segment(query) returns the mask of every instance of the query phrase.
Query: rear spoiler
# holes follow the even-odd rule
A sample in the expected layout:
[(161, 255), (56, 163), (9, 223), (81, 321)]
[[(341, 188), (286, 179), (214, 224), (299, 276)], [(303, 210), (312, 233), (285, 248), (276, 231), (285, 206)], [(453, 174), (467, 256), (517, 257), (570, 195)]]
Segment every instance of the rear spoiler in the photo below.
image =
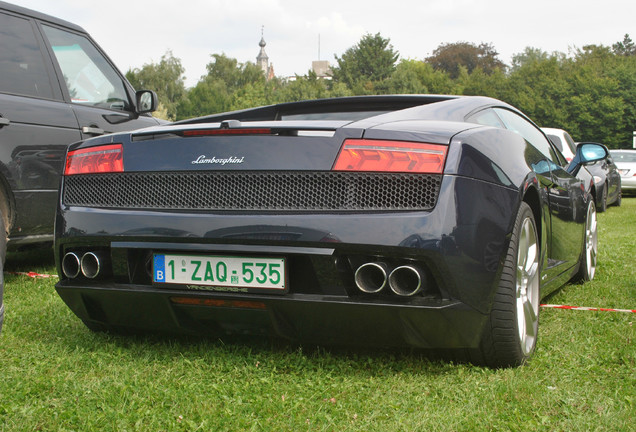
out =
[[(222, 113), (177, 122), (174, 124), (192, 124), (216, 122), (227, 120), (252, 121), (278, 121), (301, 116), (305, 119), (324, 119), (357, 120), (382, 113), (390, 112), (447, 100), (457, 98), (456, 96), (431, 95), (382, 95), (378, 96), (360, 96), (320, 99), (285, 103)], [(362, 115), (351, 115), (358, 112)]]

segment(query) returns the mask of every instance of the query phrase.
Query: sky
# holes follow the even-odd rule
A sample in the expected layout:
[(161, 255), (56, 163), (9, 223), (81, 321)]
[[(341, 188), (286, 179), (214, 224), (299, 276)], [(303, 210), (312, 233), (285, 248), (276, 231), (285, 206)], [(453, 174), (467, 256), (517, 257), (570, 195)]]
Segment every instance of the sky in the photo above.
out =
[(388, 1), (354, 0), (99, 0), (9, 0), (15, 4), (49, 14), (77, 24), (87, 30), (123, 73), (150, 63), (158, 63), (169, 50), (185, 67), (186, 87), (192, 87), (204, 75), (212, 54), (224, 54), (242, 63), (256, 61), (262, 34), (267, 44), (265, 50), (277, 76), (306, 75), (313, 60), (327, 60), (332, 64), (365, 35), (380, 33), (404, 59), (423, 60), (442, 44), (455, 42), (490, 43), (504, 63), (510, 64), (513, 56), (524, 51), (526, 47), (538, 48), (549, 53), (556, 51), (566, 53), (589, 44), (612, 46), (627, 34), (636, 41), (636, 2), (629, 0), (536, 0), (527, 3), (510, 0), (398, 0)]

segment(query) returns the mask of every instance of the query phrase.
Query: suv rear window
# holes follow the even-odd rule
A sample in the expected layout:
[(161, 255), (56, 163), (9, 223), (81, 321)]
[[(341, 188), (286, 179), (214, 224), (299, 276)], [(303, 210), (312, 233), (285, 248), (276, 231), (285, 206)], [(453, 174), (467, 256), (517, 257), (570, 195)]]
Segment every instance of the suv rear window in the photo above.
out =
[(0, 78), (0, 92), (52, 99), (53, 93), (43, 57), (32, 26), (28, 20), (5, 14), (0, 13)]

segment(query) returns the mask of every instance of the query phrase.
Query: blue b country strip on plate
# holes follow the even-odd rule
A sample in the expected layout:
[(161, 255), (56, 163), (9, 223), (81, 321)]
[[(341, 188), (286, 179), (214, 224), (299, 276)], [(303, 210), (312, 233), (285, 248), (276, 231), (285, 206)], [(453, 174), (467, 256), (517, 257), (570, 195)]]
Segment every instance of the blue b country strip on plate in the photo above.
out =
[(153, 273), (155, 282), (165, 282), (165, 255), (154, 255), (153, 261), (154, 265)]
[(164, 254), (156, 253), (153, 257), (153, 281), (157, 283), (226, 287), (240, 287), (284, 291), (286, 287), (285, 258), (258, 257), (212, 256)]

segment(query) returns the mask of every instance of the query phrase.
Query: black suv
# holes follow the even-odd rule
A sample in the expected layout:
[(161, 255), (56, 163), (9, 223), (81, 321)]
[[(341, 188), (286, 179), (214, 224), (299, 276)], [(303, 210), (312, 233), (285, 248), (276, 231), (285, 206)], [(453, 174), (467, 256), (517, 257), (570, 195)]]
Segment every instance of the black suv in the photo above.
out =
[[(132, 87), (82, 27), (40, 13), (0, 1), (0, 207), (9, 239), (9, 247), (52, 240), (57, 194), (66, 148), (71, 143), (97, 135), (157, 125), (158, 121), (148, 114), (154, 107), (156, 97), (149, 92), (135, 93)], [(145, 104), (141, 107), (138, 99), (142, 94)]]
[[(156, 108), (156, 95), (149, 91), (136, 92), (99, 47), (81, 27), (53, 17), (0, 1), (0, 259), (3, 258), (7, 238), (9, 248), (28, 244), (52, 241), (57, 195), (67, 145), (97, 135), (157, 125), (159, 121), (147, 114)], [(0, 261), (0, 329), (4, 310), (2, 306), (2, 269)], [(7, 236), (2, 235), (5, 228)]]

